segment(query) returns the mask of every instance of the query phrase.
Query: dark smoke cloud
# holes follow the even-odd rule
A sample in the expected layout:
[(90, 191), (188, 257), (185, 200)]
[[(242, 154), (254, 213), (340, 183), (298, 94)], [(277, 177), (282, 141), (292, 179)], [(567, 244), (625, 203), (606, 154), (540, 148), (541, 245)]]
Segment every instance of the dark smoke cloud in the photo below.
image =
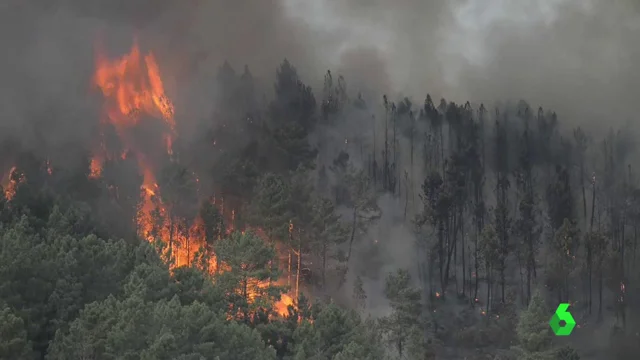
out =
[(498, 100), (524, 98), (532, 104), (554, 109), (574, 124), (604, 122), (618, 125), (634, 119), (640, 77), (633, 67), (640, 61), (638, 6), (633, 0), (610, 1), (541, 0), (519, 4), (504, 1), (446, 0), (351, 1), (343, 0), (211, 0), (160, 1), (142, 0), (94, 0), (16, 1), (0, 4), (0, 42), (5, 54), (0, 61), (0, 111), (3, 133), (17, 133), (35, 143), (32, 123), (37, 114), (50, 115), (44, 123), (55, 123), (47, 133), (52, 142), (87, 136), (95, 126), (99, 101), (89, 89), (95, 42), (101, 38), (114, 56), (127, 51), (135, 34), (139, 37), (141, 47), (156, 51), (164, 73), (171, 75), (167, 81), (168, 89), (187, 115), (197, 118), (206, 117), (211, 110), (212, 78), (223, 61), (228, 60), (239, 71), (246, 64), (270, 91), (276, 66), (286, 57), (298, 68), (305, 80), (319, 92), (324, 72), (330, 68), (345, 75), (350, 91), (368, 90), (377, 96), (383, 91), (411, 95), (419, 102), (427, 93), (457, 101), (491, 102)]
[[(449, 60), (445, 58), (442, 49), (450, 29), (454, 27), (453, 11), (456, 5), (463, 2), (459, 0), (447, 1), (443, 0), (431, 1), (408, 0), (388, 1), (378, 0), (370, 1), (326, 0), (326, 5), (336, 17), (354, 31), (359, 28), (366, 28), (370, 36), (369, 43), (383, 52), (382, 59), (386, 68), (385, 72), (390, 78), (388, 91), (399, 91), (424, 97), (426, 91), (444, 95), (446, 91), (444, 78), (445, 66)], [(376, 73), (371, 73), (367, 75), (375, 77)]]
[(554, 109), (572, 124), (619, 126), (633, 120), (636, 115), (635, 102), (639, 95), (640, 76), (635, 69), (640, 60), (640, 7), (636, 1), (610, 1), (542, 0), (524, 2), (492, 1), (363, 1), (325, 0), (336, 16), (353, 26), (368, 26), (381, 34), (388, 34), (386, 39), (379, 35), (378, 46), (385, 50), (384, 59), (394, 89), (421, 98), (426, 91), (458, 101), (467, 100), (492, 104), (498, 100), (527, 100), (531, 105)]
[(640, 47), (637, 40), (640, 33), (639, 4), (635, 1), (613, 1), (541, 0), (528, 2), (488, 1), (364, 1), (324, 0), (325, 8), (331, 9), (329, 18), (336, 18), (353, 34), (364, 26), (371, 34), (368, 42), (380, 49), (382, 64), (390, 78), (391, 89), (421, 98), (426, 92), (460, 101), (493, 103), (498, 100), (527, 100), (531, 105), (554, 109), (571, 125), (620, 126), (633, 120), (636, 115), (635, 102), (639, 95), (640, 77), (634, 67), (640, 60)]
[(572, 125), (588, 124), (601, 129), (611, 126), (620, 126), (637, 121), (637, 100), (640, 95), (640, 75), (636, 69), (640, 59), (640, 8), (635, 1), (567, 1), (557, 8), (557, 14), (546, 21), (520, 26), (507, 19), (493, 25), (487, 30), (485, 47), (487, 51), (486, 63), (465, 68), (460, 73), (460, 84), (465, 96), (479, 100), (490, 101), (518, 96), (529, 101), (531, 105), (554, 109)]

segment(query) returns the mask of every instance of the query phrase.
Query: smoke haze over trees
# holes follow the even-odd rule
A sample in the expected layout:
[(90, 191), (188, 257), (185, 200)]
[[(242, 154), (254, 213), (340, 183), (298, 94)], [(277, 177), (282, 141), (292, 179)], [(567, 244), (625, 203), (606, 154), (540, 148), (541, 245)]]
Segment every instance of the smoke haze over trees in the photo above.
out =
[[(637, 224), (640, 219), (636, 100), (640, 94), (639, 6), (633, 1), (540, 0), (519, 4), (497, 0), (418, 1), (277, 0), (149, 1), (58, 0), (54, 1), (9, 1), (0, 6), (0, 43), (6, 54), (0, 61), (0, 359), (487, 359), (631, 359), (637, 354), (638, 310)], [(552, 337), (547, 322), (558, 302), (570, 302), (578, 326), (567, 340)]]

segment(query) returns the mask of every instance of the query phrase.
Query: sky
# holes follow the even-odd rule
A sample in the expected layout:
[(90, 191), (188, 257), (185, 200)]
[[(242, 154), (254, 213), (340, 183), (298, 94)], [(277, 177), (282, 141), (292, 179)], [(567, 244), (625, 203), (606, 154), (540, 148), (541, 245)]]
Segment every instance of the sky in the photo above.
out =
[[(591, 0), (526, 0), (522, 1), (504, 0), (474, 0), (450, 1), (450, 6), (445, 6), (445, 11), (451, 13), (453, 21), (446, 28), (445, 34), (435, 56), (440, 58), (443, 73), (448, 85), (454, 88), (457, 84), (459, 67), (470, 64), (483, 67), (489, 60), (485, 45), (493, 27), (498, 24), (507, 24), (511, 29), (518, 28), (521, 32), (539, 26), (550, 25), (557, 19), (559, 6), (579, 4), (585, 11), (589, 10)], [(375, 47), (389, 56), (394, 50), (393, 39), (399, 35), (392, 19), (388, 21), (366, 18), (355, 18), (341, 13), (332, 5), (333, 0), (285, 0), (288, 12), (291, 16), (300, 18), (316, 32), (339, 33), (344, 36), (339, 46), (340, 52), (359, 47)], [(331, 61), (336, 65), (340, 63), (340, 53), (335, 53)], [(400, 81), (393, 85), (401, 91), (404, 84)], [(394, 69), (400, 74), (410, 69)], [(398, 77), (405, 79), (411, 75)]]
[[(240, 72), (245, 65), (270, 89), (277, 66), (286, 58), (297, 67), (304, 80), (319, 95), (326, 69), (345, 76), (350, 92), (371, 90), (371, 101), (379, 102), (383, 91), (393, 98), (406, 95), (418, 103), (428, 94), (458, 102), (485, 103), (489, 108), (497, 101), (526, 99), (532, 106), (555, 110), (571, 126), (579, 125), (620, 126), (637, 118), (636, 102), (640, 94), (640, 73), (636, 69), (640, 59), (640, 3), (636, 0), (236, 0), (51, 0), (46, 3), (11, 0), (0, 4), (0, 47), (8, 50), (0, 60), (0, 125), (5, 131), (32, 133), (26, 120), (35, 118), (34, 113), (61, 112), (60, 122), (46, 131), (51, 138), (85, 137), (89, 122), (81, 120), (93, 116), (96, 105), (90, 87), (96, 41), (102, 37), (109, 46), (110, 56), (119, 56), (130, 49), (132, 39), (137, 35), (144, 50), (153, 50), (167, 79), (168, 91), (185, 117), (202, 118), (211, 113), (211, 82), (220, 66), (226, 59)], [(39, 132), (47, 123), (36, 125)]]

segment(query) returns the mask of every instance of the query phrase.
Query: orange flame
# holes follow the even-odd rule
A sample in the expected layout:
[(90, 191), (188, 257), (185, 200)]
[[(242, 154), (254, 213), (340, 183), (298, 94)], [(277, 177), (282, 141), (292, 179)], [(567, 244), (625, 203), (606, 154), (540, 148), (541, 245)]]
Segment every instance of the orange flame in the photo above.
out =
[(102, 173), (102, 165), (103, 161), (98, 156), (94, 156), (91, 160), (90, 167), (90, 172), (89, 177), (93, 179), (96, 179), (101, 177)]
[[(112, 125), (126, 148), (120, 157), (125, 158), (129, 152), (135, 157), (142, 173), (141, 202), (137, 216), (138, 233), (141, 237), (151, 242), (160, 239), (166, 245), (170, 244), (171, 252), (163, 255), (170, 255), (172, 267), (189, 266), (195, 263), (197, 253), (208, 252), (208, 270), (212, 273), (225, 270), (225, 265), (217, 263), (215, 255), (206, 244), (202, 220), (198, 218), (190, 225), (186, 220), (172, 218), (167, 204), (163, 202), (152, 165), (148, 160), (148, 156), (137, 147), (131, 130), (138, 126), (143, 116), (163, 121), (166, 129), (162, 142), (168, 154), (172, 155), (173, 151), (172, 147), (176, 136), (176, 124), (174, 118), (174, 106), (166, 94), (158, 65), (152, 52), (143, 56), (135, 41), (130, 52), (115, 60), (110, 60), (101, 52), (97, 54), (96, 69), (92, 82), (101, 92), (104, 98), (104, 114), (102, 125)], [(105, 160), (110, 158), (102, 140), (100, 149), (91, 161), (89, 177), (96, 179), (102, 177), (102, 167)], [(275, 306), (276, 312), (285, 317), (288, 313), (288, 306), (294, 304), (293, 298), (283, 293), (281, 300)], [(235, 209), (231, 213), (230, 231), (234, 229)], [(224, 214), (224, 201), (219, 202), (220, 211)], [(258, 286), (269, 286), (268, 281)]]
[[(141, 192), (142, 202), (137, 218), (138, 230), (141, 236), (151, 242), (158, 237), (171, 246), (173, 266), (190, 265), (193, 256), (203, 244), (191, 244), (191, 237), (198, 233), (197, 224), (193, 224), (191, 229), (181, 230), (185, 225), (169, 218), (169, 212), (159, 195), (159, 189), (152, 164), (148, 160), (148, 156), (137, 147), (131, 131), (138, 125), (143, 116), (163, 121), (166, 128), (162, 141), (168, 154), (172, 154), (172, 144), (177, 132), (174, 117), (174, 106), (166, 94), (158, 65), (153, 53), (142, 55), (138, 45), (135, 41), (130, 52), (115, 60), (110, 60), (100, 52), (97, 54), (96, 69), (92, 82), (102, 92), (104, 99), (104, 111), (103, 124), (110, 124), (116, 131), (126, 149), (119, 156), (124, 159), (130, 151), (135, 158), (142, 173), (143, 181)], [(90, 177), (97, 178), (101, 177), (103, 161), (109, 157), (102, 141), (100, 151), (91, 161)]]
[(15, 195), (17, 188), (19, 184), (25, 181), (25, 179), (22, 175), (16, 180), (15, 176), (16, 168), (14, 165), (2, 178), (2, 186), (4, 190), (4, 195), (7, 200), (12, 200)]
[(285, 317), (289, 314), (288, 309), (289, 306), (295, 306), (294, 301), (292, 297), (286, 294), (282, 294), (279, 302), (275, 304), (275, 309), (277, 313), (281, 316)]
[[(96, 71), (93, 82), (101, 89), (105, 99), (110, 100), (111, 104), (107, 111), (109, 119), (119, 132), (123, 131), (136, 125), (140, 119), (140, 115), (144, 113), (164, 120), (171, 132), (175, 132), (174, 106), (166, 95), (158, 66), (154, 56), (151, 52), (142, 58), (137, 42), (133, 43), (130, 53), (114, 61), (109, 60), (101, 54), (97, 55)], [(173, 137), (168, 134), (165, 139), (169, 145)]]

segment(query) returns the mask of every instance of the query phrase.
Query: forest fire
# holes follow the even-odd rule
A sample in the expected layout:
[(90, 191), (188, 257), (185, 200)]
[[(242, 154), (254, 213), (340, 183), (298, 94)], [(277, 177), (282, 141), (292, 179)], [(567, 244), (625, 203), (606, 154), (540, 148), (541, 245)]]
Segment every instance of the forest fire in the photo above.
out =
[[(94, 82), (102, 91), (105, 99), (110, 100), (107, 109), (108, 118), (122, 136), (125, 130), (138, 124), (141, 113), (152, 115), (165, 121), (172, 133), (175, 132), (174, 109), (173, 105), (165, 93), (158, 66), (153, 53), (141, 57), (139, 46), (135, 42), (130, 53), (115, 61), (111, 61), (100, 53), (98, 54)], [(170, 150), (172, 134), (167, 134), (167, 144)]]
[[(175, 234), (173, 223), (163, 227), (167, 221), (167, 209), (156, 195), (158, 188), (154, 172), (146, 154), (138, 147), (131, 131), (139, 124), (143, 116), (164, 122), (166, 126), (164, 135), (167, 154), (172, 152), (171, 146), (175, 133), (174, 108), (172, 103), (166, 95), (155, 58), (152, 53), (142, 56), (138, 45), (134, 42), (130, 52), (118, 59), (111, 61), (101, 52), (97, 53), (96, 69), (93, 82), (101, 91), (104, 98), (104, 115), (101, 121), (103, 125), (111, 125), (116, 131), (125, 148), (122, 153), (126, 154), (130, 151), (135, 157), (143, 176), (142, 193), (143, 204), (140, 208), (137, 221), (140, 235), (150, 241), (153, 230), (159, 230), (159, 236), (172, 247)], [(109, 156), (102, 142), (101, 153), (96, 154), (91, 162), (90, 176), (96, 178), (101, 176), (103, 162)], [(174, 250), (175, 266), (188, 265), (188, 255)], [(153, 219), (152, 212), (158, 207), (160, 219)]]
[[(173, 104), (166, 94), (158, 65), (153, 54), (142, 55), (136, 42), (129, 53), (116, 60), (109, 60), (101, 51), (97, 55), (96, 67), (93, 83), (102, 93), (104, 100), (103, 118), (101, 120), (102, 128), (113, 127), (124, 148), (120, 156), (123, 160), (130, 156), (135, 159), (142, 174), (141, 198), (136, 221), (139, 235), (150, 242), (160, 238), (165, 246), (165, 255), (169, 255), (172, 268), (192, 265), (196, 260), (197, 254), (208, 252), (208, 265), (209, 272), (224, 271), (224, 264), (219, 264), (205, 240), (204, 224), (200, 216), (190, 221), (175, 215), (168, 203), (163, 200), (156, 176), (156, 171), (161, 165), (152, 163), (151, 156), (135, 139), (134, 129), (141, 125), (144, 118), (162, 122), (162, 145), (170, 162), (174, 162), (172, 145), (177, 135)], [(105, 160), (115, 158), (108, 153), (103, 140), (100, 147), (91, 161), (89, 177), (96, 179), (101, 177)], [(285, 317), (288, 313), (288, 306), (294, 303), (292, 297), (284, 294), (273, 310)], [(233, 230), (233, 220), (236, 211), (232, 211), (230, 229)], [(220, 212), (224, 215), (224, 205), (220, 204)], [(199, 181), (194, 174), (196, 185)]]
[(288, 311), (288, 307), (290, 306), (294, 306), (294, 302), (292, 297), (286, 294), (282, 294), (281, 296), (281, 300), (275, 304), (275, 309), (278, 314), (282, 316), (287, 316), (289, 312)]
[(8, 172), (3, 175), (1, 184), (4, 191), (5, 198), (10, 201), (14, 196), (18, 185), (25, 180), (21, 174), (18, 178), (16, 172), (16, 168), (14, 165)]

